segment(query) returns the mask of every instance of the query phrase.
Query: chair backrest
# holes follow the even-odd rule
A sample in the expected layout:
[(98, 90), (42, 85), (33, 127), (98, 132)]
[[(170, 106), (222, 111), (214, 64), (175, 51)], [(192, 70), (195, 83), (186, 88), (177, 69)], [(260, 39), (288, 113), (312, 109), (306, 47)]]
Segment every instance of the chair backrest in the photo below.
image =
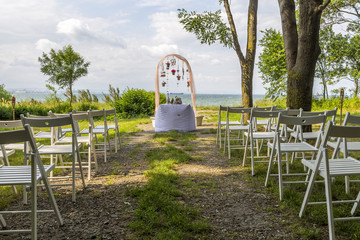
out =
[[(342, 139), (351, 138), (359, 138), (360, 136), (360, 126), (343, 126), (335, 125), (331, 122), (333, 121), (328, 121), (325, 131), (324, 138), (322, 144), (323, 147), (326, 148), (327, 141), (332, 137), (339, 138), (339, 139), (344, 138)], [(345, 148), (344, 152), (347, 153), (347, 147), (345, 143), (344, 148)]]
[(102, 110), (88, 111), (89, 122), (93, 128), (95, 128), (94, 117), (104, 117), (104, 131), (108, 130), (107, 129), (107, 123), (105, 111), (104, 109)]
[(227, 126), (229, 125), (230, 113), (233, 114), (241, 114), (240, 121), (241, 124), (244, 124), (244, 114), (249, 113), (250, 113), (252, 108), (233, 107), (227, 107), (227, 113), (226, 118)]
[[(290, 116), (286, 115), (283, 113), (279, 113), (278, 123), (277, 124), (276, 131), (279, 131), (280, 127), (281, 124), (285, 126), (291, 125), (296, 126), (296, 135), (300, 137), (300, 141), (303, 141), (303, 128), (300, 126), (307, 126), (312, 125), (321, 124), (319, 130), (320, 133), (318, 137), (321, 137), (323, 134), (323, 132), (327, 117), (324, 115), (320, 115), (300, 116)], [(282, 134), (285, 135), (283, 136), (287, 137), (287, 128), (285, 127), (281, 129), (286, 132)]]
[(0, 128), (23, 128), (23, 125), (21, 120), (12, 120), (8, 121), (0, 121)]
[(71, 115), (63, 117), (59, 117), (51, 118), (53, 117), (37, 118), (30, 118), (26, 117), (22, 114), (20, 115), (23, 125), (28, 124), (32, 127), (40, 127), (38, 128), (47, 127), (57, 127), (61, 126), (72, 125), (73, 127), (73, 121)]
[(302, 108), (298, 109), (292, 109), (288, 108), (286, 112), (286, 115), (291, 116), (301, 116), (301, 112), (304, 110)]
[(256, 106), (254, 107), (256, 111), (271, 111), (276, 110), (274, 109), (278, 106), (276, 105), (268, 107), (258, 107)]
[(31, 135), (29, 132), (29, 125), (27, 125), (22, 129), (7, 131), (0, 131), (0, 145), (7, 144), (17, 143), (31, 141)]
[(345, 116), (345, 118), (343, 124), (345, 127), (348, 124), (353, 124), (360, 125), (360, 116), (351, 115), (350, 112), (347, 112)]
[(283, 110), (267, 111), (262, 111), (257, 110), (260, 108), (253, 108), (251, 112), (250, 122), (251, 121), (255, 118), (266, 118), (270, 119), (273, 118), (277, 118), (280, 112), (283, 112), (287, 110)]
[(286, 114), (279, 112), (278, 124), (295, 125), (303, 126), (316, 124), (320, 124), (325, 123), (326, 119), (326, 117), (325, 115), (305, 116), (292, 116), (284, 115)]
[[(0, 145), (19, 143), (25, 142), (24, 143), (29, 143), (32, 153), (34, 153), (38, 156), (34, 159), (40, 159), (38, 152), (35, 138), (33, 136), (32, 131), (30, 125), (26, 124), (23, 127), (23, 129), (19, 129), (10, 131), (1, 131), (0, 134)], [(42, 161), (37, 161), (38, 167), (42, 166)], [(4, 147), (2, 147), (2, 151), (5, 151)]]
[(114, 109), (105, 110), (105, 117), (109, 116), (110, 115), (114, 115), (114, 117), (115, 127), (118, 128), (118, 121), (116, 112), (116, 108), (112, 108)]
[(45, 116), (37, 115), (30, 114), (28, 111), (26, 115), (28, 118), (50, 118), (50, 116), (49, 115)]

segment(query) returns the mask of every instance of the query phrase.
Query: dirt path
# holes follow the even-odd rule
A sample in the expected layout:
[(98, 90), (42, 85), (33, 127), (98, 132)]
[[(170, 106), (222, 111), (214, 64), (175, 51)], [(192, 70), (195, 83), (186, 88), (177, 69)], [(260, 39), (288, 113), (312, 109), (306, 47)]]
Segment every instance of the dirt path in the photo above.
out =
[[(249, 186), (244, 178), (240, 167), (227, 159), (217, 148), (215, 144), (215, 134), (203, 134), (202, 131), (208, 130), (209, 126), (205, 126), (196, 132), (198, 138), (190, 144), (195, 150), (190, 153), (197, 159), (187, 164), (178, 165), (177, 170), (180, 176), (179, 186), (185, 194), (184, 203), (199, 208), (201, 215), (205, 217), (213, 228), (208, 235), (208, 239), (293, 239), (294, 237), (287, 227), (288, 223), (277, 211), (268, 212), (267, 207), (276, 208), (276, 203), (257, 190)], [(112, 155), (105, 164), (101, 159), (99, 172), (88, 182), (85, 191), (78, 187), (76, 204), (71, 202), (70, 186), (59, 189), (54, 187), (54, 190), (65, 225), (59, 228), (53, 214), (39, 214), (39, 239), (134, 239), (132, 232), (126, 225), (134, 218), (133, 212), (137, 204), (136, 200), (127, 194), (128, 189), (145, 183), (144, 171), (148, 169), (147, 163), (144, 159), (145, 153), (152, 148), (158, 147), (158, 143), (152, 141), (153, 131), (151, 125), (143, 125), (144, 131), (127, 136), (120, 152)], [(20, 227), (19, 222), (24, 222), (28, 218), (21, 216), (15, 216), (8, 220), (9, 227), (13, 225)], [(0, 239), (27, 239), (27, 237), (20, 235), (10, 235)], [(19, 209), (24, 208), (20, 200), (12, 205), (9, 209)], [(39, 203), (39, 208), (49, 207), (44, 203), (45, 197), (43, 191)]]

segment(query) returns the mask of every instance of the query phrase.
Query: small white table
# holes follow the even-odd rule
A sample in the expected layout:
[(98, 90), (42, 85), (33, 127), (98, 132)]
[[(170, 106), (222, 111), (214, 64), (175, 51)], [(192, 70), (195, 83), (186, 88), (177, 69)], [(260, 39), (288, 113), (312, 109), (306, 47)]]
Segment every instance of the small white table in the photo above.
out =
[(172, 130), (185, 131), (192, 131), (196, 130), (195, 120), (195, 116), (194, 112), (192, 108), (189, 104), (163, 104), (158, 106), (159, 107), (156, 113), (155, 120), (155, 132), (164, 132)]

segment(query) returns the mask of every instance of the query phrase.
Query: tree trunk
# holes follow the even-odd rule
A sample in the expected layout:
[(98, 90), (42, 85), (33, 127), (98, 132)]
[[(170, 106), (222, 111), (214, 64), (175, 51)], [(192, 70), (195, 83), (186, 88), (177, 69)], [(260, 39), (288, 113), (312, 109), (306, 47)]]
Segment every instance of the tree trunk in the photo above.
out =
[(293, 109), (302, 108), (307, 111), (311, 111), (313, 86), (316, 62), (320, 53), (319, 40), (320, 19), (322, 11), (330, 1), (328, 0), (324, 5), (322, 0), (315, 0), (299, 1), (300, 10), (299, 17), (299, 35), (297, 35), (297, 27), (295, 15), (295, 4), (293, 0), (278, 0), (280, 8), (282, 23), (282, 27), (284, 35), (284, 40), (288, 74), (287, 85), (287, 106)]
[(354, 80), (355, 86), (354, 93), (354, 97), (358, 97), (359, 84), (359, 80), (357, 79)]
[(70, 101), (70, 108), (72, 105), (73, 97), (72, 86), (71, 84), (69, 87)]
[(224, 5), (227, 15), (233, 38), (234, 48), (238, 57), (240, 63), (241, 69), (241, 77), (242, 99), (242, 104), (246, 107), (253, 107), (252, 84), (253, 72), (255, 59), (256, 49), (257, 22), (257, 16), (258, 0), (249, 0), (248, 17), (248, 28), (247, 39), (246, 58), (243, 54), (239, 43), (235, 25), (230, 8), (228, 0), (224, 0)]

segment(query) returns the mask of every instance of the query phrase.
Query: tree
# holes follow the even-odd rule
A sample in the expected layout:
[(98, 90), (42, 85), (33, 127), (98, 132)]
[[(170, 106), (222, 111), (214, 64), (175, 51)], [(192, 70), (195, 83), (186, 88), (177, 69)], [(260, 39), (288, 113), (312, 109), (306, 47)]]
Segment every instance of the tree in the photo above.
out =
[(344, 36), (340, 33), (335, 36), (338, 40), (339, 43), (335, 46), (336, 50), (335, 60), (342, 63), (339, 68), (339, 72), (348, 80), (354, 82), (353, 97), (358, 97), (359, 91), (360, 91), (359, 87), (360, 79), (360, 36), (358, 35), (351, 36), (350, 33)]
[(315, 71), (315, 77), (319, 79), (322, 86), (322, 93), (323, 99), (328, 99), (328, 86), (339, 82), (340, 78), (343, 74), (341, 68), (344, 63), (343, 58), (338, 58), (335, 56), (339, 55), (339, 47), (342, 45), (341, 40), (335, 36), (335, 34), (331, 27), (324, 27), (320, 32), (320, 43), (321, 53), (318, 58)]
[(3, 102), (11, 101), (12, 100), (12, 96), (6, 89), (5, 91), (5, 86), (4, 84), (0, 84), (0, 100)]
[(271, 28), (261, 32), (265, 34), (259, 41), (259, 45), (263, 47), (263, 51), (261, 53), (259, 57), (259, 61), (258, 65), (262, 80), (264, 85), (267, 84), (269, 85), (264, 87), (267, 91), (265, 97), (270, 99), (275, 100), (279, 97), (286, 95), (286, 62), (284, 46), (283, 38), (280, 32), (276, 30)]
[(39, 57), (38, 60), (41, 66), (41, 72), (45, 75), (49, 76), (48, 82), (57, 84), (62, 89), (66, 89), (70, 99), (70, 107), (74, 97), (72, 89), (75, 81), (79, 78), (88, 74), (88, 68), (91, 62), (85, 62), (84, 58), (80, 56), (80, 54), (74, 51), (71, 45), (62, 47), (64, 48), (57, 52), (53, 49), (51, 49), (49, 55), (43, 52), (42, 57)]
[(321, 0), (313, 0), (299, 1), (299, 22), (297, 25), (295, 4), (294, 0), (278, 0), (280, 11), (284, 41), (287, 69), (288, 74), (287, 81), (287, 106), (291, 108), (302, 108), (307, 111), (311, 111), (313, 86), (314, 80), (316, 62), (320, 53), (319, 40), (320, 21), (322, 12), (330, 2), (330, 0), (323, 1)]
[(324, 12), (324, 19), (327, 25), (331, 26), (334, 24), (344, 24), (344, 23), (348, 24), (347, 27), (347, 31), (351, 31), (359, 33), (360, 31), (360, 4), (359, 0), (332, 0), (331, 4), (328, 7)]
[(225, 47), (234, 48), (240, 62), (241, 72), (242, 104), (246, 107), (253, 107), (252, 90), (252, 81), (256, 50), (257, 16), (258, 0), (249, 0), (248, 15), (248, 25), (246, 54), (245, 57), (241, 49), (235, 25), (228, 0), (219, 0), (219, 3), (224, 5), (230, 27), (221, 20), (221, 11), (219, 10), (213, 13), (211, 12), (196, 13), (196, 11), (188, 12), (184, 9), (178, 9), (178, 16), (186, 31), (194, 33), (201, 43), (210, 45), (218, 41)]

